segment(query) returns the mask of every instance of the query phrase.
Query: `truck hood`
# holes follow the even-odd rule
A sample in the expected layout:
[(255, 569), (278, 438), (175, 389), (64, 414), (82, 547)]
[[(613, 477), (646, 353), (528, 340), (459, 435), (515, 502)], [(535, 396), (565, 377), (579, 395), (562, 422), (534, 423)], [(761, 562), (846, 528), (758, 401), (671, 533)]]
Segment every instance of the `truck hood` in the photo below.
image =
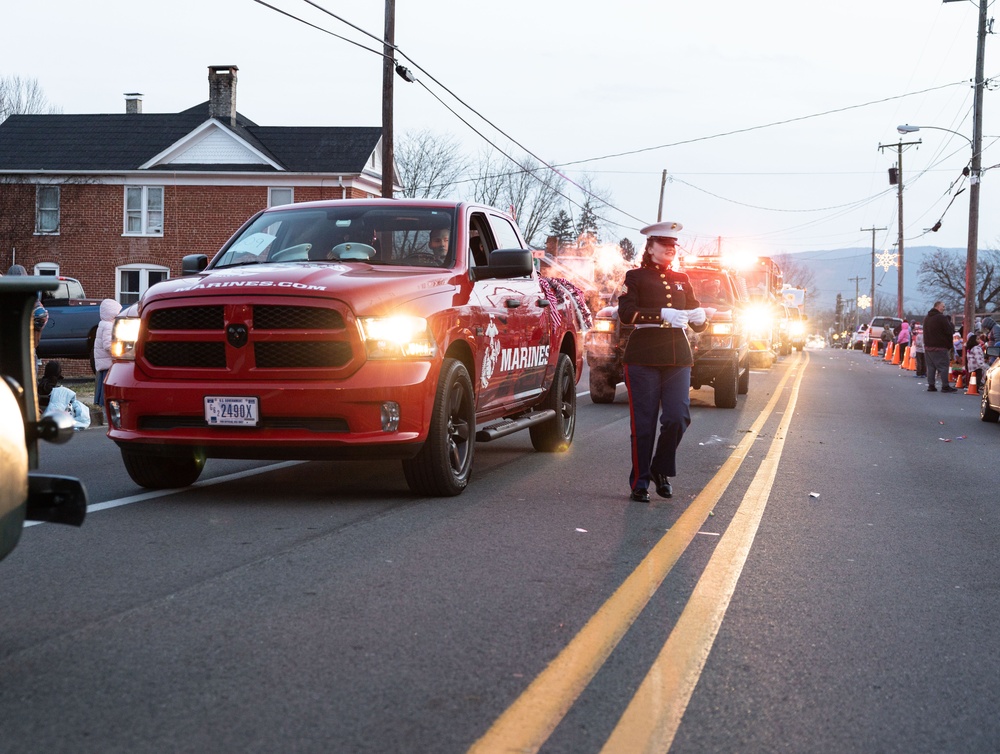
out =
[(376, 313), (394, 310), (409, 301), (436, 293), (452, 293), (459, 284), (461, 277), (456, 271), (417, 267), (375, 266), (365, 263), (302, 263), (263, 264), (207, 270), (199, 275), (163, 281), (150, 288), (143, 298), (143, 305), (155, 301), (202, 296), (285, 296), (290, 295), (343, 300), (357, 313)]

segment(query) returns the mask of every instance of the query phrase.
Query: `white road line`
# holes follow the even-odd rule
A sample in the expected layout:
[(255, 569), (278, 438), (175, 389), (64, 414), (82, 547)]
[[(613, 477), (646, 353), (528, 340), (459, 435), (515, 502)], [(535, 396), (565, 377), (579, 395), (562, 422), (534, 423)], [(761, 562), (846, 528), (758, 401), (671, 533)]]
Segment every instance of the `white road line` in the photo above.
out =
[[(96, 512), (144, 501), (168, 496), (198, 488), (208, 487), (214, 485), (248, 477), (305, 463), (305, 461), (288, 461), (257, 468), (251, 469), (197, 482), (189, 487), (161, 490), (155, 490), (113, 500), (88, 505), (87, 510), (88, 515)], [(23, 524), (25, 528), (45, 523), (41, 521), (27, 521)]]

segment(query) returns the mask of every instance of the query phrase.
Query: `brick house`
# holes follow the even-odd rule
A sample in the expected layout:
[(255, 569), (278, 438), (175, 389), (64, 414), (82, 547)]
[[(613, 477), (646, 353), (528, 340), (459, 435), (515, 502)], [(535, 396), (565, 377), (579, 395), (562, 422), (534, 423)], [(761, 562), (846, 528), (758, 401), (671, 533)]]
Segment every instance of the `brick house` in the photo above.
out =
[(364, 198), (381, 195), (381, 127), (285, 127), (257, 125), (236, 111), (237, 66), (209, 67), (209, 100), (179, 113), (143, 114), (140, 94), (127, 94), (124, 114), (69, 115), (13, 115), (0, 125), (0, 273), (15, 262), (24, 265), (30, 274), (59, 274), (80, 278), (89, 297), (114, 297), (124, 304), (133, 303), (150, 284), (180, 273), (181, 258), (190, 253), (214, 254), (246, 219), (265, 206), (322, 199)]

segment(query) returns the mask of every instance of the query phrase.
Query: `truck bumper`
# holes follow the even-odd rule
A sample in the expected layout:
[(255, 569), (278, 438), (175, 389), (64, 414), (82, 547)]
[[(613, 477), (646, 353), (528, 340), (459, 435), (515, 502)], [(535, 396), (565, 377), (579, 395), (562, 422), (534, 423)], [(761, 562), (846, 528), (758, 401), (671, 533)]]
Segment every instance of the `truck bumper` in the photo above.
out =
[[(194, 380), (149, 380), (130, 362), (117, 362), (110, 369), (105, 386), (109, 438), (120, 444), (143, 444), (197, 448), (207, 457), (277, 459), (411, 457), (420, 449), (426, 437), (437, 386), (435, 363), (424, 361), (370, 361), (345, 380), (248, 381), (217, 383)], [(205, 396), (256, 397), (259, 405), (258, 426), (210, 426), (205, 419)], [(399, 416), (398, 428), (390, 432), (384, 428), (385, 404), (396, 404)]]

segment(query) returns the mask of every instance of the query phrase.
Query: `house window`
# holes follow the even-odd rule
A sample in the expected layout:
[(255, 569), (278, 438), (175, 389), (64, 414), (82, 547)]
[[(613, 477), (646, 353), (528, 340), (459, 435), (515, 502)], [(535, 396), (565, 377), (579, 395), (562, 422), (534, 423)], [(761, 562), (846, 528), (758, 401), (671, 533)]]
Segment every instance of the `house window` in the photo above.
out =
[(116, 298), (124, 307), (137, 302), (145, 291), (154, 284), (169, 278), (169, 268), (152, 265), (127, 265), (116, 268)]
[(59, 266), (57, 263), (41, 262), (34, 265), (34, 269), (33, 271), (35, 275), (46, 276), (59, 276)]
[(268, 207), (278, 206), (293, 203), (294, 200), (292, 188), (268, 188)]
[(125, 190), (125, 235), (148, 235), (163, 236), (163, 221), (164, 191), (163, 187), (127, 186)]
[(58, 186), (36, 186), (36, 217), (35, 234), (58, 234), (60, 219), (60, 190)]

